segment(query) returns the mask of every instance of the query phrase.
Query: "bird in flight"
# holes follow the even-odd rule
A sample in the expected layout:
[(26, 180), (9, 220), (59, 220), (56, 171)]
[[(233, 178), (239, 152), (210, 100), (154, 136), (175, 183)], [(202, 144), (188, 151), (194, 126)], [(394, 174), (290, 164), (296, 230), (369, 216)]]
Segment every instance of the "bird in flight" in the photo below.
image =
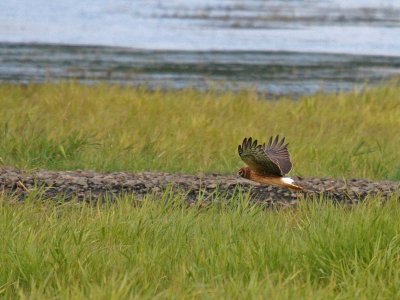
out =
[(269, 184), (296, 190), (302, 190), (303, 188), (297, 185), (293, 184), (294, 180), (289, 177), (284, 177), (292, 168), (292, 163), (290, 159), (290, 155), (287, 148), (288, 144), (284, 144), (285, 138), (279, 141), (279, 135), (270, 138), (268, 144), (264, 143), (263, 145), (257, 143), (257, 140), (253, 140), (252, 138), (244, 138), (242, 144), (238, 146), (238, 151), (241, 158), (249, 167), (242, 167), (239, 171), (239, 175), (244, 178), (260, 183)]

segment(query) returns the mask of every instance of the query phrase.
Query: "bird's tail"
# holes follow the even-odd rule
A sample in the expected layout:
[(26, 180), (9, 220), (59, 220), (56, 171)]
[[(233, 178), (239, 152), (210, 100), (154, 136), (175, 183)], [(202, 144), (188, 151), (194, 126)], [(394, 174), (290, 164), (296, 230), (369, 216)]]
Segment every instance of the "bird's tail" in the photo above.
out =
[(289, 188), (293, 190), (303, 190), (303, 188), (293, 183), (295, 181), (292, 178), (288, 177), (282, 177), (280, 178), (281, 184), (281, 186)]

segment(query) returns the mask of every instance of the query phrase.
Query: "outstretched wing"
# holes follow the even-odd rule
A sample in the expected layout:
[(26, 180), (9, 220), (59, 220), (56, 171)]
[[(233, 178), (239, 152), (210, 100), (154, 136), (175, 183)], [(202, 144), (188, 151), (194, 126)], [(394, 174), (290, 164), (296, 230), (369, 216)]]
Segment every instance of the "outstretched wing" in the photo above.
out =
[(270, 137), (268, 144), (264, 146), (264, 150), (266, 154), (270, 159), (278, 164), (283, 174), (285, 174), (289, 173), (292, 168), (292, 163), (290, 159), (290, 155), (287, 147), (288, 145), (289, 144), (284, 144), (285, 140), (284, 136), (280, 142), (279, 139), (279, 135), (277, 135), (273, 141), (273, 137)]
[(279, 135), (273, 141), (271, 137), (268, 144), (258, 145), (256, 140), (253, 141), (251, 137), (243, 139), (242, 145), (238, 145), (238, 151), (241, 158), (251, 169), (260, 174), (269, 175), (282, 176), (290, 171), (292, 166), (287, 148), (287, 144), (283, 145), (285, 138), (283, 138), (279, 143)]

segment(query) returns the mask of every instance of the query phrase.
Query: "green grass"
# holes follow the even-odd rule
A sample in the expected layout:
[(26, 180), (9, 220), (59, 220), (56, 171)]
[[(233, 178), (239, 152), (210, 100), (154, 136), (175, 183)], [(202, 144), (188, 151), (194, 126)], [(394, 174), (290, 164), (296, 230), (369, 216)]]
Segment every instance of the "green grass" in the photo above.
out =
[[(239, 194), (228, 201), (217, 201), (207, 208), (201, 206), (187, 207), (180, 196), (165, 193), (162, 199), (147, 199), (140, 201), (128, 196), (112, 204), (96, 205), (32, 200), (41, 196), (38, 189), (24, 204), (13, 201), (12, 197), (0, 196), (0, 297), (7, 299), (301, 299), (400, 299), (400, 231), (398, 195), (383, 205), (378, 197), (353, 208), (335, 206), (323, 199), (317, 201), (303, 200), (298, 208), (274, 211), (250, 205), (246, 195)], [(27, 169), (93, 169), (103, 171), (138, 171), (149, 170), (192, 173), (205, 172), (236, 173), (241, 164), (237, 154), (237, 144), (247, 135), (263, 140), (276, 133), (287, 135), (295, 165), (294, 174), (306, 176), (363, 177), (375, 179), (400, 179), (400, 87), (395, 83), (361, 92), (309, 96), (295, 101), (288, 99), (269, 101), (251, 91), (236, 93), (201, 92), (192, 90), (174, 91), (153, 91), (105, 85), (85, 86), (73, 83), (21, 86), (0, 84), (0, 165)]]
[(182, 207), (180, 197), (167, 198), (160, 202), (149, 199), (139, 202), (129, 198), (120, 199), (117, 203), (108, 206), (80, 205), (73, 203), (57, 205), (38, 203), (14, 204), (3, 198), (0, 202), (0, 232), (2, 239), (0, 246), (0, 295), (5, 298), (42, 299), (214, 299), (398, 299), (400, 295), (400, 223), (398, 219), (400, 207), (395, 199), (384, 205), (372, 200), (353, 209), (332, 206), (327, 202), (303, 202), (297, 210), (264, 211), (258, 206), (249, 205), (245, 197), (239, 195), (228, 205), (215, 204), (206, 209)]
[(56, 169), (91, 169), (105, 171), (130, 171), (157, 170), (190, 173), (206, 172), (235, 173), (242, 164), (237, 154), (237, 145), (248, 135), (264, 140), (277, 133), (287, 136), (295, 166), (292, 174), (305, 176), (364, 177), (376, 179), (400, 179), (400, 134), (400, 87), (395, 83), (361, 92), (308, 96), (295, 101), (288, 99), (269, 101), (249, 90), (238, 93), (199, 92), (194, 90), (172, 91), (153, 91), (106, 85), (86, 86), (73, 83), (33, 85), (25, 87), (4, 84), (0, 84), (0, 163), (27, 169), (39, 168)]

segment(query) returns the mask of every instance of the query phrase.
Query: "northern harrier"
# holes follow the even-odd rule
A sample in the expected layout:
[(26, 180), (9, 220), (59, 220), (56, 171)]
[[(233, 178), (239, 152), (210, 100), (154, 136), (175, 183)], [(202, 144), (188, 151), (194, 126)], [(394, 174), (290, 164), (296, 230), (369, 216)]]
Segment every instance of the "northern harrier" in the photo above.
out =
[(293, 184), (294, 180), (289, 177), (284, 177), (292, 168), (292, 164), (290, 159), (290, 155), (287, 148), (288, 144), (284, 145), (285, 137), (279, 142), (279, 135), (274, 138), (270, 137), (268, 144), (258, 145), (256, 140), (253, 141), (251, 137), (243, 140), (242, 145), (238, 145), (238, 151), (241, 158), (248, 166), (240, 169), (239, 174), (242, 177), (259, 183), (275, 185), (296, 190), (302, 190), (302, 187)]

